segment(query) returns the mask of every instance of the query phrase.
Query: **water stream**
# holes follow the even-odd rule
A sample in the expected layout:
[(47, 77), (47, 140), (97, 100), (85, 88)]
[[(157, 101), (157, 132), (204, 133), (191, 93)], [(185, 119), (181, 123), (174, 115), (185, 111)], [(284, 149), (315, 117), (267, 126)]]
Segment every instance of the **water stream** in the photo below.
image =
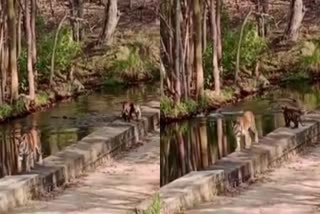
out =
[(74, 101), (58, 103), (55, 107), (44, 111), (31, 114), (24, 118), (16, 119), (4, 124), (0, 124), (0, 178), (6, 175), (11, 175), (19, 173), (24, 173), (26, 170), (26, 163), (20, 164), (18, 153), (23, 154), (22, 151), (27, 150), (24, 146), (18, 147), (18, 142), (22, 142), (22, 136), (26, 136), (24, 142), (29, 142), (24, 144), (29, 146), (29, 148), (34, 148), (41, 145), (42, 154), (43, 158), (56, 153), (67, 146), (76, 142), (96, 129), (96, 128), (114, 120), (120, 115), (121, 106), (120, 102), (126, 100), (131, 100), (141, 104), (153, 100), (159, 100), (159, 89), (158, 85), (148, 86), (144, 86), (126, 89), (120, 88), (106, 88), (89, 95), (79, 97)]
[[(236, 116), (232, 116), (227, 116), (218, 119), (213, 117), (207, 118), (196, 118), (180, 123), (171, 124), (161, 129), (161, 178), (160, 180), (161, 186), (165, 185), (178, 178), (190, 172), (205, 169), (208, 165), (213, 164), (219, 159), (235, 151), (235, 139), (232, 133), (232, 122)], [(302, 84), (271, 91), (259, 97), (251, 99), (223, 109), (223, 111), (230, 112), (244, 110), (251, 110), (255, 115), (256, 124), (258, 132), (260, 138), (280, 127), (284, 126), (284, 120), (282, 114), (274, 112), (276, 107), (278, 98), (299, 98), (305, 105), (308, 111), (314, 109), (320, 105), (320, 84), (314, 85), (309, 85), (303, 82)], [(270, 103), (270, 99), (275, 100), (275, 102)]]

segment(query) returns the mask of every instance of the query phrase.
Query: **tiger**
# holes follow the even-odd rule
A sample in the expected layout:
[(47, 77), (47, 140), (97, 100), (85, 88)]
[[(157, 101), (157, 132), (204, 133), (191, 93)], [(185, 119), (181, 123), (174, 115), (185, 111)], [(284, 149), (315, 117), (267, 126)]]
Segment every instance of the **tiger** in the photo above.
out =
[(292, 108), (289, 107), (285, 105), (283, 107), (282, 105), (283, 114), (285, 122), (285, 127), (291, 127), (291, 120), (294, 124), (294, 127), (292, 128), (298, 128), (300, 122), (301, 126), (304, 126), (303, 122), (302, 124), (301, 116), (304, 115), (304, 111), (300, 109)]
[(26, 172), (30, 172), (33, 167), (34, 169), (35, 161), (41, 165), (43, 161), (40, 138), (37, 131), (33, 129), (29, 132), (25, 133), (21, 136), (15, 136), (15, 142), (17, 147), (18, 155), (18, 172), (22, 172), (23, 168)]
[(254, 114), (250, 111), (245, 111), (242, 116), (237, 117), (235, 121), (233, 121), (232, 127), (233, 133), (236, 139), (237, 146), (235, 151), (240, 151), (240, 147), (241, 139), (242, 136), (245, 136), (245, 148), (250, 148), (252, 141), (249, 130), (254, 133), (254, 142), (252, 143), (258, 143), (258, 133), (256, 127)]
[(140, 120), (141, 118), (141, 109), (140, 105), (132, 103), (133, 102), (131, 102), (126, 101), (122, 103), (122, 109), (121, 116), (124, 120), (130, 122), (132, 118), (133, 119), (132, 115), (134, 114), (135, 115), (137, 120)]

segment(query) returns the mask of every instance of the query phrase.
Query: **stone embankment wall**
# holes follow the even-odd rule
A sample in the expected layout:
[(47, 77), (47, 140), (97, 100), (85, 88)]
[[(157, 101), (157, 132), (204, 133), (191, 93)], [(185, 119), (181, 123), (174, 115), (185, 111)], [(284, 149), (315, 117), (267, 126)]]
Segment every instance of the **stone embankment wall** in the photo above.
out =
[[(240, 152), (235, 152), (221, 159), (208, 168), (202, 171), (192, 172), (164, 186), (160, 190), (160, 197), (162, 202), (161, 209), (161, 214), (170, 214), (178, 212), (183, 209), (190, 208), (199, 203), (214, 200), (214, 196), (225, 191), (230, 187), (237, 187), (241, 182), (245, 182), (259, 174), (265, 172), (268, 168), (276, 166), (289, 158), (301, 149), (306, 145), (312, 143), (319, 142), (320, 130), (320, 111), (316, 111), (304, 117), (304, 126), (297, 129), (283, 128), (277, 129), (261, 139), (258, 144), (254, 144), (250, 149), (246, 149)], [(148, 206), (148, 202), (144, 200), (137, 208), (137, 212), (143, 212)]]
[(151, 102), (142, 107), (143, 117), (139, 122), (126, 123), (121, 120), (117, 120), (111, 123), (106, 124), (106, 126), (98, 128), (96, 131), (85, 137), (80, 141), (55, 154), (44, 159), (42, 165), (37, 167), (28, 174), (9, 176), (0, 179), (0, 213), (3, 213), (14, 207), (25, 204), (29, 199), (37, 197), (46, 192), (51, 191), (57, 187), (65, 184), (74, 178), (79, 176), (86, 171), (94, 168), (103, 161), (107, 161), (118, 152), (136, 142), (148, 132), (154, 130), (158, 126), (160, 119), (159, 106), (159, 102)]

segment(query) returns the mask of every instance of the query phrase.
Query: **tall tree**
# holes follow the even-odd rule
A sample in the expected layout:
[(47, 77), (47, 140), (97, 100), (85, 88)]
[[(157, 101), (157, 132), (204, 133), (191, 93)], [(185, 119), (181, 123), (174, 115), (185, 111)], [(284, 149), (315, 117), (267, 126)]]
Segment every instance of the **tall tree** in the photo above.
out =
[(299, 34), (299, 29), (301, 25), (305, 12), (305, 8), (303, 2), (303, 0), (291, 0), (290, 9), (290, 15), (288, 25), (284, 35), (284, 39), (287, 40), (295, 42), (298, 38)]
[(14, 0), (7, 0), (7, 4), (8, 22), (8, 30), (9, 50), (9, 64), (8, 68), (11, 74), (11, 102), (17, 100), (19, 95), (19, 85), (17, 67), (17, 41), (16, 20), (16, 15), (15, 4)]
[(212, 37), (212, 59), (213, 67), (214, 85), (215, 93), (219, 95), (220, 93), (220, 73), (218, 63), (218, 42), (217, 21), (216, 10), (217, 8), (215, 4), (215, 0), (211, 0), (211, 19)]
[(261, 37), (266, 37), (268, 33), (268, 25), (266, 17), (267, 13), (268, 15), (269, 5), (269, 0), (255, 0), (256, 13), (256, 17), (258, 28), (258, 35)]
[(201, 10), (202, 0), (193, 0), (193, 13), (194, 41), (194, 71), (196, 75), (196, 99), (200, 98), (199, 97), (199, 96), (203, 96), (204, 90), (204, 78), (202, 60), (202, 25), (201, 21), (202, 17)]
[(32, 39), (33, 39), (32, 35), (31, 24), (30, 13), (31, 15), (30, 8), (30, 0), (25, 0), (25, 30), (26, 30), (25, 34), (27, 38), (27, 50), (28, 48), (27, 55), (27, 65), (28, 75), (29, 91), (29, 95), (31, 100), (34, 100), (35, 98), (34, 76), (33, 69), (33, 57), (32, 53), (33, 49)]
[(73, 34), (73, 40), (78, 42), (82, 40), (83, 38), (83, 30), (82, 26), (83, 12), (83, 0), (70, 0), (69, 2), (71, 13), (70, 21), (71, 23)]
[(175, 75), (175, 103), (179, 103), (180, 102), (181, 92), (181, 87), (180, 68), (181, 63), (180, 58), (180, 54), (181, 36), (180, 15), (181, 11), (180, 4), (180, 0), (175, 0), (175, 35), (174, 33), (175, 41), (175, 48), (174, 53), (175, 53), (174, 57)]
[[(36, 39), (36, 25), (35, 27), (36, 19), (36, 11), (37, 9), (36, 0), (31, 0), (31, 22), (32, 42), (32, 60), (33, 70), (35, 78), (35, 80), (37, 80), (38, 73), (37, 72), (36, 66), (35, 66), (37, 62), (37, 56)], [(36, 84), (35, 85), (35, 90), (36, 88)], [(36, 81), (34, 82), (36, 83)]]
[(222, 0), (216, 0), (216, 20), (217, 38), (217, 55), (219, 65), (222, 57), (222, 43), (221, 26), (221, 16), (222, 4)]
[(104, 20), (103, 27), (100, 37), (100, 43), (104, 42), (105, 41), (110, 42), (113, 34), (115, 30), (117, 25), (120, 18), (120, 11), (118, 11), (117, 0), (109, 0), (105, 6), (105, 16)]

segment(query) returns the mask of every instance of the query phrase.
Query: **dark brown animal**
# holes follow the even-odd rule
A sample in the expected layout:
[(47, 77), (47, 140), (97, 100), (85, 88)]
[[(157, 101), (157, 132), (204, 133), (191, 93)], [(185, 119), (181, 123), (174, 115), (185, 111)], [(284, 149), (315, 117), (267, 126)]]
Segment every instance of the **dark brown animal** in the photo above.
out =
[(282, 106), (283, 113), (285, 122), (285, 127), (290, 127), (291, 120), (294, 124), (294, 128), (298, 128), (300, 122), (301, 126), (305, 126), (304, 125), (302, 122), (301, 117), (304, 113), (301, 109), (291, 108), (287, 106)]

